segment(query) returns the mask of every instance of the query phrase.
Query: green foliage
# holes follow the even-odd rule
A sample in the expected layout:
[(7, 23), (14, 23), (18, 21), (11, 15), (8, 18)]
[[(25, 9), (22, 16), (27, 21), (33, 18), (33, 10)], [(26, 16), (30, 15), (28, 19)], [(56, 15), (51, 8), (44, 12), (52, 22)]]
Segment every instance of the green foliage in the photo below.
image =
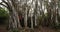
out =
[(54, 27), (58, 29), (60, 29), (60, 16), (58, 14), (57, 18), (58, 22), (58, 26), (56, 23)]
[(60, 8), (60, 0), (58, 3), (58, 7)]
[(7, 19), (8, 21), (9, 15), (6, 10), (0, 7), (0, 24), (2, 24), (6, 23)]
[[(47, 21), (48, 16), (47, 12), (45, 15), (44, 13), (44, 18), (42, 15), (38, 16), (39, 25), (43, 24), (40, 22), (44, 22)], [(44, 20), (43, 21), (43, 19), (44, 19)]]
[(8, 14), (6, 10), (0, 7), (0, 17), (8, 17)]
[(60, 21), (60, 16), (57, 16), (59, 23)]
[(42, 16), (38, 16), (38, 19), (37, 19), (39, 23), (40, 26), (42, 21)]
[(14, 32), (19, 32), (18, 29), (15, 28), (13, 31)]

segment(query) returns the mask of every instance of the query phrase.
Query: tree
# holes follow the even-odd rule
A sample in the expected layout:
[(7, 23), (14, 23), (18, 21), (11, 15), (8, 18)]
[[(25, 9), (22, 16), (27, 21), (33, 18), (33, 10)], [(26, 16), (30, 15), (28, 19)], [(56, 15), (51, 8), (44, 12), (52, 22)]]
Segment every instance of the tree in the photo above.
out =
[[(16, 9), (16, 4), (18, 4), (18, 3), (16, 3), (16, 0), (6, 0), (6, 1), (5, 0), (1, 0), (2, 2), (0, 4), (1, 5), (5, 7), (9, 10), (10, 19), (9, 19), (9, 28), (10, 26), (12, 27), (13, 26), (13, 28), (18, 28), (18, 27), (21, 28), (21, 26), (20, 26), (19, 18), (18, 18), (18, 13), (17, 12), (18, 10)], [(6, 5), (2, 4), (5, 3)], [(10, 24), (12, 24), (10, 25)], [(11, 25), (13, 25), (11, 26)], [(17, 26), (19, 26), (17, 27)], [(17, 25), (18, 24), (18, 25)]]

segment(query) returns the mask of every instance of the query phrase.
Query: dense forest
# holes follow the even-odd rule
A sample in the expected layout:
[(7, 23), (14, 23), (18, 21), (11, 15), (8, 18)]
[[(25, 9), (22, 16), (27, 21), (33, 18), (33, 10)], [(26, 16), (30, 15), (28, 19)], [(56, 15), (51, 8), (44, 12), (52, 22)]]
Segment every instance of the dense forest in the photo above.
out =
[[(60, 0), (0, 0), (0, 23), (8, 21), (6, 22), (8, 22), (7, 26), (7, 30), (10, 32), (20, 32), (18, 31), (23, 32), (23, 31), (26, 32), (26, 30), (30, 31), (31, 32), (32, 29), (32, 32), (33, 32), (36, 31), (33, 29), (41, 29), (41, 27), (48, 27), (56, 29), (60, 29)], [(37, 31), (39, 32), (41, 30)], [(4, 21), (3, 22), (3, 20), (4, 20)], [(29, 28), (29, 29), (28, 30), (28, 28)], [(34, 30), (34, 31), (33, 31), (33, 30)]]

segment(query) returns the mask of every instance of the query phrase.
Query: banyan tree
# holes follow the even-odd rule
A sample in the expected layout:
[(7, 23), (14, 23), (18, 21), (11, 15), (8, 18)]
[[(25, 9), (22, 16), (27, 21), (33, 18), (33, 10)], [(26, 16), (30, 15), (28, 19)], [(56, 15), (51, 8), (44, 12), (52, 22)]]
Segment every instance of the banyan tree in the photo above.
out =
[[(8, 9), (9, 13), (9, 28), (8, 26), (9, 30), (15, 29), (13, 28), (17, 28), (18, 29), (19, 28), (20, 29), (24, 28), (22, 27), (23, 25), (25, 29), (26, 28), (29, 26), (33, 29), (33, 28), (38, 26), (41, 25), (45, 26), (46, 24), (46, 26), (53, 25), (57, 24), (58, 26), (57, 22), (58, 23), (60, 18), (57, 16), (60, 16), (60, 10), (59, 12), (60, 8), (60, 1), (58, 0), (1, 0), (0, 5)], [(22, 19), (23, 19), (23, 20), (22, 21)]]

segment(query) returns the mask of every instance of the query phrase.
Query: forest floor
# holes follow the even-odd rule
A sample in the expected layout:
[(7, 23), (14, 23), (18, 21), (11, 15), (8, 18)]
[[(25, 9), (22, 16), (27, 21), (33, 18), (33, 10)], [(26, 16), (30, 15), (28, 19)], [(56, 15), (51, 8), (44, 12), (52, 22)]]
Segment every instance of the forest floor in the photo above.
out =
[[(27, 28), (29, 29), (23, 29), (19, 31), (21, 32), (60, 32), (60, 30), (54, 29), (47, 27), (43, 27), (41, 26), (40, 28), (36, 28), (32, 30), (33, 29)], [(8, 26), (4, 25), (0, 25), (0, 32), (7, 32), (6, 27)]]
[(60, 32), (59, 29), (55, 29), (47, 27), (42, 27), (34, 29), (34, 32)]
[(7, 27), (6, 25), (5, 25), (0, 25), (0, 32), (7, 32), (6, 26)]
[(43, 27), (41, 26), (40, 28), (30, 29), (29, 28), (22, 30), (19, 31), (21, 32), (60, 32), (60, 30), (59, 29), (55, 29), (47, 27)]

